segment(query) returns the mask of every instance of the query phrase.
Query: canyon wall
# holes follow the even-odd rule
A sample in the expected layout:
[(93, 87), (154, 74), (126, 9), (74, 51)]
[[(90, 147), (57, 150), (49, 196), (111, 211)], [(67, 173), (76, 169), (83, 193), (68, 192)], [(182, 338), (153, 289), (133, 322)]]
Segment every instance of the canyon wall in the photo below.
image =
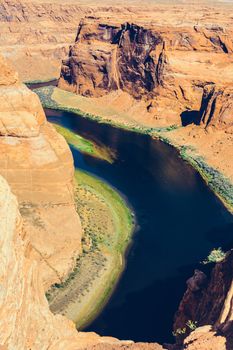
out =
[(77, 349), (77, 334), (74, 327), (71, 323), (60, 316), (53, 316), (49, 311), (36, 262), (31, 260), (31, 246), (29, 242), (25, 240), (25, 236), (22, 219), (19, 213), (16, 197), (12, 193), (7, 183), (0, 175), (0, 216), (1, 220), (0, 233), (1, 259), (0, 270), (1, 287), (0, 300), (0, 344), (2, 349), (26, 349)]
[(101, 17), (107, 15), (113, 16), (122, 14), (122, 7), (124, 10), (124, 15), (131, 15), (132, 11), (126, 6), (114, 8), (100, 1), (94, 3), (91, 1), (26, 1), (0, 0), (0, 21), (1, 25), (0, 48), (3, 55), (11, 60), (14, 66), (20, 74), (20, 78), (24, 81), (47, 80), (59, 77), (61, 59), (66, 57), (70, 46), (74, 41), (77, 28), (77, 24), (81, 18), (97, 15)]
[(125, 23), (120, 27), (112, 25), (99, 24), (94, 22), (88, 23), (80, 23), (75, 45), (70, 49), (69, 58), (63, 62), (59, 87), (66, 88), (71, 91), (85, 96), (96, 97), (109, 93), (111, 91), (121, 89), (139, 99), (145, 94), (153, 96), (155, 90), (158, 86), (163, 84), (163, 74), (166, 61), (165, 48), (164, 50), (162, 39), (159, 35), (134, 24)]
[(20, 211), (24, 219), (24, 236), (32, 243), (31, 255), (40, 261), (41, 274), (46, 288), (55, 281), (60, 281), (72, 268), (81, 249), (81, 238), (82, 232), (79, 218), (75, 208), (73, 188), (73, 179), (74, 171), (72, 155), (65, 141), (47, 121), (38, 97), (19, 81), (17, 74), (4, 59), (0, 57), (0, 151), (1, 155), (0, 164), (0, 174), (6, 178), (19, 201)]
[[(221, 50), (231, 52), (232, 44), (228, 37), (228, 31), (231, 31), (232, 23), (230, 4), (221, 4), (221, 2), (201, 1), (183, 2), (181, 6), (179, 1), (162, 1), (158, 2), (147, 0), (142, 3), (135, 0), (130, 0), (127, 4), (122, 1), (113, 2), (109, 0), (100, 1), (66, 0), (62, 1), (46, 0), (22, 1), (0, 0), (0, 21), (1, 25), (0, 50), (4, 55), (12, 60), (15, 67), (23, 80), (40, 80), (59, 77), (61, 59), (66, 57), (70, 46), (74, 42), (79, 21), (83, 18), (94, 18), (104, 24), (108, 23), (119, 26), (123, 23), (130, 22), (157, 31), (168, 38), (168, 47), (172, 39), (173, 50), (176, 54), (172, 62), (175, 68), (186, 70), (190, 68), (198, 73), (198, 63), (202, 63), (206, 74), (210, 67), (207, 62), (213, 58), (206, 55), (201, 57), (195, 51), (204, 50), (212, 41), (212, 46)], [(188, 51), (193, 53), (192, 59), (188, 61), (186, 55)], [(218, 59), (214, 65), (219, 66), (220, 63)], [(226, 67), (222, 66), (224, 72)]]
[(219, 87), (212, 84), (210, 85), (206, 85), (204, 88), (201, 106), (200, 111), (200, 120), (203, 125), (207, 128), (212, 127), (219, 129), (227, 129), (233, 126), (233, 86)]
[[(161, 118), (161, 114), (167, 116), (169, 112), (168, 124), (174, 124), (189, 123), (189, 120), (182, 120), (182, 113), (189, 111), (199, 111), (203, 93), (205, 94), (202, 100), (207, 99), (205, 86), (210, 84), (220, 86), (224, 90), (232, 81), (233, 58), (232, 54), (233, 46), (233, 32), (231, 28), (227, 29), (217, 25), (185, 27), (180, 28), (161, 26), (155, 24), (140, 26), (129, 22), (119, 25), (119, 20), (91, 18), (80, 22), (75, 43), (70, 49), (68, 57), (63, 62), (59, 83), (59, 87), (84, 96), (95, 97), (100, 97), (115, 91), (124, 91), (136, 99), (146, 101), (145, 107), (147, 111), (154, 119)], [(200, 111), (196, 118), (195, 122), (200, 123)], [(215, 122), (215, 126), (223, 126), (223, 122)], [(204, 116), (201, 122), (205, 123)], [(232, 120), (232, 115), (227, 118)]]
[(233, 312), (232, 308), (233, 294), (233, 251), (231, 250), (227, 255), (223, 262), (217, 263), (209, 277), (202, 272), (196, 270), (194, 276), (187, 281), (187, 290), (185, 293), (175, 317), (174, 330), (185, 328), (189, 320), (196, 323), (199, 328), (187, 338), (187, 333), (178, 335), (178, 342), (182, 342), (185, 337), (185, 344), (194, 343), (193, 348), (190, 344), (190, 349), (196, 349), (198, 343), (200, 348), (206, 342), (205, 346), (209, 345), (211, 349), (233, 349)]

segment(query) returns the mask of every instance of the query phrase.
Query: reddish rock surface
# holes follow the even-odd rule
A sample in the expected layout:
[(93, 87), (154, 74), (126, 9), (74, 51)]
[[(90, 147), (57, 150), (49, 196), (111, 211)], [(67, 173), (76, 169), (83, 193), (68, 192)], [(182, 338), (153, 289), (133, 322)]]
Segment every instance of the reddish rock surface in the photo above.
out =
[(38, 97), (19, 81), (17, 74), (7, 61), (0, 57), (0, 151), (1, 155), (0, 164), (0, 174), (4, 176), (11, 186), (13, 191), (18, 197), (20, 205), (20, 210), (24, 218), (24, 234), (31, 243), (31, 255), (41, 262), (41, 274), (46, 288), (52, 283), (61, 279), (73, 268), (75, 258), (81, 250), (81, 236), (82, 232), (79, 218), (75, 208), (73, 189), (73, 177), (74, 171), (72, 155), (66, 142), (47, 121)]
[(136, 99), (141, 99), (143, 95), (151, 95), (151, 97), (155, 94), (155, 90), (159, 85), (163, 85), (163, 74), (167, 60), (166, 57), (162, 39), (160, 35), (137, 25), (126, 23), (121, 25), (121, 27), (99, 23), (85, 23), (81, 22), (79, 26), (75, 45), (70, 49), (69, 58), (63, 62), (59, 86), (64, 87), (73, 92), (87, 96), (101, 96), (111, 91), (120, 89), (133, 95)]
[(204, 87), (202, 102), (201, 106), (200, 115), (201, 122), (206, 128), (211, 127), (222, 129), (226, 129), (233, 126), (233, 86), (220, 87), (213, 85), (208, 85)]
[(162, 349), (167, 350), (161, 346), (161, 345), (153, 343), (132, 343), (132, 344), (125, 345), (127, 344), (114, 344), (116, 345), (110, 344), (98, 344), (93, 346), (85, 347), (81, 350), (164, 350)]

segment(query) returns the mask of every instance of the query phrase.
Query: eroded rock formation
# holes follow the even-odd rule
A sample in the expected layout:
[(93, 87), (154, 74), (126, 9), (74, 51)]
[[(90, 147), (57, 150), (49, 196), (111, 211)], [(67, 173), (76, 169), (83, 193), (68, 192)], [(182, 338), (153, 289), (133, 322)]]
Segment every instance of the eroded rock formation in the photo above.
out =
[(200, 116), (201, 122), (206, 128), (213, 127), (219, 129), (226, 129), (233, 126), (233, 89), (231, 86), (223, 87), (218, 87), (213, 84), (204, 87), (202, 102), (200, 112)]
[[(209, 278), (199, 271), (196, 271), (194, 275), (187, 283), (187, 289), (181, 302), (175, 318), (174, 328), (175, 330), (185, 328), (188, 321), (196, 322), (197, 326), (200, 327), (200, 331), (190, 337), (186, 342), (196, 339), (200, 342), (199, 336), (205, 338), (205, 337), (210, 339), (215, 337), (218, 335), (227, 338), (223, 341), (222, 339), (222, 344), (228, 343), (229, 350), (233, 345), (233, 339), (232, 335), (233, 325), (233, 312), (232, 308), (233, 294), (233, 251), (230, 251), (224, 261), (216, 264)], [(179, 340), (186, 337), (189, 330), (191, 329), (187, 329), (187, 333), (178, 337)], [(213, 327), (210, 334), (207, 334), (211, 328), (201, 326), (209, 325)], [(218, 347), (221, 349), (226, 349), (223, 347)]]
[(32, 244), (31, 255), (40, 261), (41, 272), (46, 288), (52, 283), (61, 280), (74, 265), (74, 260), (81, 248), (81, 228), (80, 221), (75, 209), (73, 190), (73, 175), (74, 171), (72, 155), (65, 141), (46, 120), (44, 112), (37, 96), (18, 80), (17, 74), (4, 59), (0, 57), (0, 151), (1, 155), (0, 164), (0, 174), (4, 176), (11, 186), (13, 191), (18, 197), (20, 205), (20, 211), (24, 218), (24, 235)]
[[(13, 195), (6, 181), (0, 175), (0, 216), (1, 220), (0, 233), (0, 244), (1, 248), (0, 261), (1, 259), (0, 268), (1, 289), (0, 298), (0, 345), (5, 345), (7, 349), (63, 349), (69, 344), (71, 350), (72, 348), (72, 342), (77, 336), (74, 327), (71, 323), (60, 316), (54, 316), (49, 312), (47, 302), (45, 298), (36, 262), (30, 259), (30, 252), (32, 248), (28, 241), (23, 241), (24, 234), (22, 218), (19, 213), (17, 200)], [(59, 345), (61, 338), (64, 343)]]
[(153, 95), (156, 87), (163, 84), (163, 74), (167, 60), (164, 45), (160, 36), (142, 27), (133, 24), (125, 23), (121, 27), (110, 25), (85, 23), (81, 22), (79, 26), (75, 45), (70, 49), (69, 58), (63, 62), (59, 86), (64, 87), (73, 92), (87, 96), (100, 96), (114, 90), (121, 89), (140, 99), (143, 95), (148, 94)]
[[(146, 108), (152, 118), (161, 120), (161, 114), (166, 118), (168, 114), (167, 123), (186, 124), (194, 122), (199, 124), (198, 115), (195, 121), (189, 116), (189, 120), (182, 120), (182, 116), (186, 111), (199, 111), (204, 89), (203, 107), (206, 103), (208, 94), (206, 84), (219, 85), (222, 81), (229, 85), (233, 74), (229, 73), (233, 66), (232, 55), (232, 31), (227, 31), (219, 26), (208, 26), (202, 27), (198, 26), (183, 28), (166, 28), (154, 25), (141, 26), (127, 23), (121, 25), (108, 19), (104, 22), (94, 18), (81, 21), (75, 43), (70, 49), (69, 56), (63, 63), (58, 87), (89, 97), (100, 97), (117, 90), (125, 92), (137, 99), (147, 101)], [(232, 119), (226, 111), (218, 117), (219, 112), (223, 98), (218, 97), (218, 107), (214, 116), (215, 125), (224, 123), (230, 125)], [(208, 61), (215, 67), (209, 70)], [(216, 101), (216, 94), (221, 95), (216, 92), (211, 100)], [(201, 123), (205, 123), (205, 118), (203, 114)], [(224, 70), (220, 69), (224, 66)], [(217, 121), (219, 117), (221, 121)]]

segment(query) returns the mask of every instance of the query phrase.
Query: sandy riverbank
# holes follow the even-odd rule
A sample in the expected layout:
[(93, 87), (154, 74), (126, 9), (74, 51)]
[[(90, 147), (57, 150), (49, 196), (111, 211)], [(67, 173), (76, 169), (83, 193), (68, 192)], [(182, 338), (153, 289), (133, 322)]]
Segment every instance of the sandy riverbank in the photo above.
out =
[(78, 329), (80, 329), (93, 319), (103, 307), (111, 294), (120, 274), (124, 267), (124, 256), (125, 250), (129, 243), (133, 230), (133, 217), (131, 211), (119, 194), (108, 185), (102, 181), (81, 171), (76, 171), (75, 175), (76, 187), (76, 200), (77, 210), (79, 214), (84, 232), (84, 236), (82, 240), (83, 250), (83, 254), (76, 259), (76, 266), (73, 271), (63, 283), (53, 285), (47, 293), (46, 293), (52, 312), (62, 314), (76, 323)]

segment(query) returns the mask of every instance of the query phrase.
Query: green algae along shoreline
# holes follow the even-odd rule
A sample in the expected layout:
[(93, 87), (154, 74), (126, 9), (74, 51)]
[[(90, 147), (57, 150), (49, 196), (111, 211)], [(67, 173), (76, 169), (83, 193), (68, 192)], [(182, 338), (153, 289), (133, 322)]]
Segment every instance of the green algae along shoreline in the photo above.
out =
[(53, 124), (59, 134), (61, 134), (66, 140), (68, 144), (72, 146), (76, 149), (81, 152), (106, 161), (112, 164), (116, 156), (112, 150), (108, 148), (103, 145), (98, 145), (92, 141), (85, 138), (60, 125), (53, 123), (55, 124)]
[[(80, 217), (83, 230), (82, 245), (83, 249), (82, 254), (76, 257), (75, 267), (65, 280), (60, 283), (56, 283), (50, 287), (46, 294), (52, 312), (61, 314), (74, 321), (79, 330), (85, 327), (95, 318), (105, 305), (112, 294), (117, 284), (120, 275), (124, 269), (125, 257), (126, 251), (130, 244), (132, 235), (134, 230), (134, 214), (125, 201), (116, 190), (100, 179), (81, 170), (75, 170), (75, 199), (77, 211)], [(75, 148), (83, 153), (102, 159), (111, 163), (114, 158), (112, 153), (107, 149), (96, 145), (95, 143), (84, 138), (59, 125), (55, 125), (58, 131), (65, 137), (67, 142)]]
[[(84, 112), (78, 108), (78, 104), (74, 107), (69, 107), (69, 101), (74, 95), (74, 94), (60, 89), (53, 86), (46, 86), (48, 87), (39, 88), (34, 90), (39, 97), (44, 108), (53, 109), (73, 113), (81, 117), (95, 121), (99, 123), (108, 124), (115, 127), (135, 132), (146, 134), (158, 139), (176, 148), (183, 159), (189, 163), (198, 171), (209, 187), (218, 197), (229, 211), (233, 214), (233, 184), (230, 179), (229, 179), (220, 172), (212, 167), (208, 165), (207, 161), (202, 156), (198, 155), (196, 150), (190, 145), (181, 146), (175, 143), (167, 133), (171, 131), (179, 127), (180, 126), (173, 125), (168, 127), (154, 128), (149, 128), (133, 124), (134, 123), (124, 123), (116, 122), (110, 119)], [(59, 93), (61, 97), (58, 102), (54, 97), (54, 93)]]

